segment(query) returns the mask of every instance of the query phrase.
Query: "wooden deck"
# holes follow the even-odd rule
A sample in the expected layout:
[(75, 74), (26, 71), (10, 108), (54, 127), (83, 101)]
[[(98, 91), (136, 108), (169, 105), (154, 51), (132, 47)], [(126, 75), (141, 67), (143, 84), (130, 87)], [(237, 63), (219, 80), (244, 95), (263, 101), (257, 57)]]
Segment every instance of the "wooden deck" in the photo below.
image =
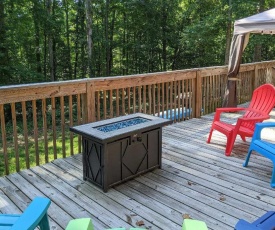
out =
[[(272, 170), (272, 161), (253, 153), (248, 169), (242, 167), (250, 139), (245, 144), (238, 137), (231, 157), (226, 157), (224, 153), (225, 145), (225, 137), (214, 131), (211, 145), (205, 143), (213, 117), (212, 113), (199, 119), (193, 119), (165, 127), (163, 131), (163, 169), (158, 169), (117, 186), (105, 193), (90, 183), (82, 181), (82, 171), (81, 154), (64, 159), (59, 159), (47, 164), (0, 178), (0, 213), (20, 213), (35, 196), (48, 196), (52, 201), (49, 211), (51, 229), (64, 229), (69, 221), (74, 218), (91, 217), (96, 230), (107, 228), (123, 226), (127, 228), (139, 225), (148, 229), (181, 229), (183, 218), (189, 216), (194, 219), (202, 220), (206, 222), (209, 229), (218, 230), (231, 230), (240, 218), (252, 221), (269, 210), (275, 210), (275, 190), (270, 188), (270, 178)], [(266, 138), (274, 137), (275, 133), (271, 130), (266, 130), (264, 134)], [(226, 119), (231, 120), (238, 115), (230, 113)], [(271, 115), (271, 120), (275, 121), (275, 108)]]

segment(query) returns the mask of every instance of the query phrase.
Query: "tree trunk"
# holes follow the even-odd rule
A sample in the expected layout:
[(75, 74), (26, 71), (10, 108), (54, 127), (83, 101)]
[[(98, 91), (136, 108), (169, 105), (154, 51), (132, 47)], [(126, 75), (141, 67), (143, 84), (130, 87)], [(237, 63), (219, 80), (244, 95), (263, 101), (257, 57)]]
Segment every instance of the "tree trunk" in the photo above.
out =
[(126, 59), (126, 37), (127, 29), (127, 25), (126, 21), (127, 22), (126, 14), (124, 11), (123, 16), (123, 26), (124, 24), (123, 31), (123, 37), (122, 52), (122, 59), (121, 64), (122, 62), (122, 70), (123, 75), (126, 75), (127, 73), (126, 64), (127, 66)]
[(88, 63), (88, 75), (91, 79), (92, 75), (92, 12), (91, 8), (92, 2), (91, 0), (87, 0), (85, 1), (86, 5), (85, 7), (86, 9), (86, 17), (87, 35), (87, 45)]
[(5, 42), (6, 38), (5, 18), (4, 2), (2, 1), (0, 1), (0, 57), (1, 55), (0, 62), (0, 85), (5, 85), (5, 84), (7, 81), (8, 75), (4, 69), (3, 67), (6, 67), (8, 64), (8, 51), (7, 51)]
[(229, 6), (228, 11), (228, 18), (227, 22), (226, 37), (226, 43), (225, 60), (225, 64), (226, 66), (229, 62), (230, 47), (231, 41), (232, 22), (232, 5), (231, 0), (228, 1)]
[(38, 22), (39, 14), (39, 9), (38, 2), (37, 0), (33, 0), (33, 17), (35, 32), (35, 42), (36, 50), (35, 48), (36, 64), (36, 71), (41, 74), (42, 74), (41, 57), (40, 39), (39, 20)]
[(110, 49), (109, 32), (109, 7), (110, 1), (108, 0), (106, 0), (106, 7), (104, 23), (105, 29), (105, 44), (106, 48), (105, 46), (106, 58), (106, 76), (110, 76)]
[[(49, 29), (48, 27), (48, 45), (49, 59), (50, 77), (51, 81), (55, 81), (54, 68), (54, 60), (53, 43), (53, 38), (51, 25)], [(52, 13), (52, 0), (47, 0), (47, 7), (48, 19), (50, 20)]]
[(167, 69), (167, 40), (166, 36), (167, 19), (167, 18), (166, 1), (164, 0), (162, 2), (162, 23), (161, 21), (162, 27), (162, 55), (163, 67), (163, 71), (166, 71)]
[(112, 74), (113, 58), (113, 48), (114, 28), (116, 15), (116, 11), (114, 9), (112, 13), (112, 18), (110, 30), (109, 41), (110, 41), (109, 46), (109, 64), (108, 62), (109, 70), (109, 75), (106, 76), (110, 76)]
[(79, 54), (79, 44), (80, 32), (79, 25), (81, 22), (80, 23), (81, 14), (81, 10), (82, 0), (78, 0), (77, 8), (76, 21), (76, 30), (75, 35), (76, 33), (75, 46), (75, 53), (74, 70), (74, 79), (78, 78), (77, 77), (78, 58)]
[(68, 71), (69, 79), (72, 79), (72, 72), (71, 57), (70, 40), (69, 22), (69, 15), (68, 17), (69, 11), (68, 4), (68, 0), (63, 0), (64, 5), (65, 7), (66, 23), (66, 34), (67, 50), (67, 57)]

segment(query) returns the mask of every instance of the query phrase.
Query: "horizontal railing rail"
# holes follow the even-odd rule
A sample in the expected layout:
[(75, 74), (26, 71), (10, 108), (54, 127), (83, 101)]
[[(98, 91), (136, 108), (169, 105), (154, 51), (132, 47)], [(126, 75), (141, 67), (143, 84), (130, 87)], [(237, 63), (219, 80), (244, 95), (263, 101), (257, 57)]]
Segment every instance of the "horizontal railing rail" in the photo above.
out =
[[(221, 106), (227, 80), (227, 66), (221, 66), (154, 73), (113, 77), (87, 79), (59, 82), (21, 85), (0, 87), (0, 130), (1, 134), (0, 151), (0, 174), (4, 175), (16, 171), (45, 163), (57, 158), (61, 158), (81, 152), (81, 138), (69, 132), (69, 127), (81, 124), (133, 113), (140, 112), (162, 117), (176, 121), (181, 121), (213, 112), (216, 108)], [(275, 84), (274, 69), (275, 61), (268, 61), (241, 65), (237, 83), (237, 96), (239, 104), (250, 100), (253, 90), (260, 85), (267, 82)]]

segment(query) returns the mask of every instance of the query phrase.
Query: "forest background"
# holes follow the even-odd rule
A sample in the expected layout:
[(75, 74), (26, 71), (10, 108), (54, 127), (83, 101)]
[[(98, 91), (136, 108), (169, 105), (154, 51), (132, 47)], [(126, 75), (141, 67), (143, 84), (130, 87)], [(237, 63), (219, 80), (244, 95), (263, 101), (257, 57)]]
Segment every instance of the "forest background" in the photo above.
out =
[[(100, 77), (125, 75), (212, 66), (224, 65), (228, 63), (229, 49), (233, 31), (234, 21), (266, 10), (275, 7), (275, 0), (131, 0), (0, 0), (0, 85), (4, 85), (78, 79), (89, 77)], [(275, 59), (275, 37), (268, 35), (252, 35), (243, 57), (243, 62), (250, 62)]]

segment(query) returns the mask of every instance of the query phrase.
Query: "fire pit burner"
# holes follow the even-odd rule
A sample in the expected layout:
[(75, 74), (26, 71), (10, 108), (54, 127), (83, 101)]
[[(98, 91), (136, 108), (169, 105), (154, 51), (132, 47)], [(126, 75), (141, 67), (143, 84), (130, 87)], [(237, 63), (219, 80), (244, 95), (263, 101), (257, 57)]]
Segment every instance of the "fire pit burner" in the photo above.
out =
[(97, 129), (104, 132), (108, 132), (116, 130), (127, 127), (134, 125), (135, 125), (149, 121), (149, 120), (144, 118), (138, 117), (137, 118), (133, 118), (128, 120), (118, 122), (96, 127), (96, 129)]

